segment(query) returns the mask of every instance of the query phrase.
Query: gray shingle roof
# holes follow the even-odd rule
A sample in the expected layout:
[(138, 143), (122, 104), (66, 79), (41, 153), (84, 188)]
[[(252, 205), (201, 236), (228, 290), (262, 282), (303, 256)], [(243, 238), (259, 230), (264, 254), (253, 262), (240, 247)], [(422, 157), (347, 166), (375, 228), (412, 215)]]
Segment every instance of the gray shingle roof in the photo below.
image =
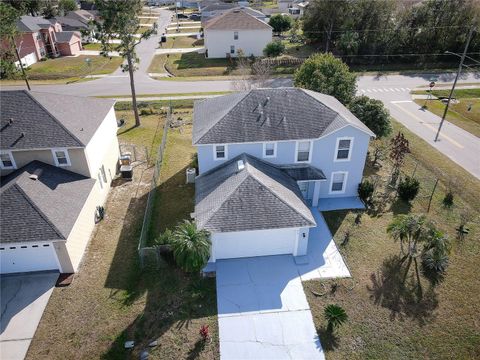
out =
[(222, 14), (214, 17), (206, 22), (204, 26), (204, 30), (270, 30), (273, 28), (263, 21), (260, 20), (256, 17), (247, 12), (243, 9), (237, 8), (229, 10)]
[(82, 147), (86, 146), (114, 104), (112, 100), (88, 98), (54, 94), (32, 91), (16, 90), (18, 91), (0, 91), (0, 141), (2, 149), (33, 149), (59, 147)]
[[(77, 19), (65, 16), (61, 17), (56, 17), (56, 20), (62, 25), (62, 29), (65, 30), (86, 30), (90, 29), (88, 24)], [(58, 33), (55, 34), (58, 35)]]
[(319, 138), (347, 125), (355, 126), (371, 136), (376, 135), (370, 130), (336, 99), (330, 96), (299, 88), (275, 88), (273, 89), (256, 89), (245, 92), (241, 92), (195, 102), (194, 108), (193, 137), (193, 144), (237, 143), (308, 139)]
[(297, 181), (302, 181), (327, 180), (322, 170), (307, 164), (295, 164), (293, 165), (283, 165), (279, 167), (291, 177)]
[(63, 32), (59, 32), (55, 33), (55, 35), (57, 42), (62, 43), (69, 43), (74, 35), (76, 35), (80, 38), (82, 37), (78, 31), (61, 31)]
[[(198, 227), (214, 232), (246, 231), (278, 228), (301, 227), (310, 227), (316, 225), (313, 215), (303, 199), (296, 181), (280, 169), (274, 166), (247, 154), (243, 154), (196, 178), (195, 211), (195, 217)], [(244, 168), (239, 170), (238, 165), (239, 160), (243, 161)]]
[[(0, 224), (0, 243), (26, 242), (35, 241), (63, 240), (67, 239), (95, 183), (95, 180), (39, 161), (34, 161), (1, 179), (0, 196), (1, 209)], [(34, 174), (38, 175), (38, 180), (33, 180), (29, 177)]]
[(23, 15), (17, 22), (17, 27), (19, 31), (24, 32), (35, 32), (41, 29), (50, 28), (48, 27), (52, 26), (52, 21), (49, 20), (39, 16), (33, 17), (34, 16)]

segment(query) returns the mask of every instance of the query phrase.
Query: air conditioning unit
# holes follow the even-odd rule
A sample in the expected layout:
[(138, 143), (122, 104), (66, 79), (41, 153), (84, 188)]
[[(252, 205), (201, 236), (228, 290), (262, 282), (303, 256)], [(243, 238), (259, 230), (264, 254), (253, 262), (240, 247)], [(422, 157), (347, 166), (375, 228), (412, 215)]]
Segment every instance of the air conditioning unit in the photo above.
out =
[(133, 176), (133, 167), (130, 165), (122, 165), (120, 168), (121, 177), (126, 180), (132, 180)]

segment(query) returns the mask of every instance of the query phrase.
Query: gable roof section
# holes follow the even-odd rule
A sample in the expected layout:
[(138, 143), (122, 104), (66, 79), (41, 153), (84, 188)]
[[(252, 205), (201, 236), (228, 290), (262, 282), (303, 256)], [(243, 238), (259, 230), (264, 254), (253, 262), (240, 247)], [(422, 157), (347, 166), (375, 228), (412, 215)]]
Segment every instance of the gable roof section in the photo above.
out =
[[(78, 29), (82, 29), (86, 30), (89, 29), (88, 23), (82, 21), (75, 18), (64, 16), (62, 17), (56, 17), (56, 20), (61, 24), (63, 29), (73, 29), (77, 30)], [(58, 40), (58, 34), (60, 33), (56, 33), (56, 34)]]
[[(224, 232), (296, 227), (310, 227), (316, 225), (313, 215), (303, 199), (300, 191), (295, 181), (282, 170), (247, 154), (243, 154), (196, 178), (195, 215), (197, 226), (215, 232)], [(239, 159), (243, 162), (244, 168), (239, 170), (238, 165)]]
[(59, 147), (82, 147), (86, 146), (114, 104), (113, 100), (95, 99), (22, 90), (2, 91), (0, 95), (0, 106), (2, 110), (0, 116), (0, 140), (2, 149), (37, 149)]
[(55, 35), (57, 42), (62, 43), (69, 43), (71, 40), (75, 35), (80, 38), (80, 33), (76, 31), (63, 31), (55, 34)]
[(270, 89), (256, 89), (195, 102), (194, 108), (193, 137), (193, 144), (239, 143), (289, 140), (312, 139), (327, 135), (345, 126), (350, 125), (358, 128), (371, 136), (376, 136), (368, 128), (333, 97), (298, 88), (274, 88)]
[(53, 22), (49, 20), (39, 16), (35, 17), (27, 15), (23, 15), (17, 22), (17, 27), (19, 31), (24, 32), (35, 32), (39, 30), (48, 28), (53, 25), (56, 21), (52, 18)]
[(239, 8), (235, 8), (213, 18), (205, 23), (204, 29), (207, 30), (270, 30), (273, 28), (263, 21), (248, 13), (243, 9)]
[[(0, 228), (0, 243), (61, 240), (67, 239), (95, 183), (95, 180), (39, 161), (34, 161), (1, 179), (0, 196), (1, 205)], [(34, 180), (29, 177), (34, 174), (38, 176), (38, 180)]]

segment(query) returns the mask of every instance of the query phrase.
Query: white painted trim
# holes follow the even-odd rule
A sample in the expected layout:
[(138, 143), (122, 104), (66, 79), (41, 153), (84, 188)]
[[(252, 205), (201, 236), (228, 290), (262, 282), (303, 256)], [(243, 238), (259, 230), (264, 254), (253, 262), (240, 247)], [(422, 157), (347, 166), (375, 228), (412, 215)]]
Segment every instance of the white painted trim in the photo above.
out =
[[(351, 160), (351, 156), (353, 149), (354, 138), (352, 137), (338, 137), (336, 141), (336, 145), (334, 154), (334, 158), (333, 161), (336, 162), (347, 162)], [(350, 140), (350, 145), (349, 149), (348, 158), (346, 159), (339, 159), (337, 158), (339, 149), (339, 144), (341, 140)]]
[(12, 166), (4, 166), (2, 161), (0, 161), (0, 167), (2, 170), (6, 170), (17, 169), (17, 166), (11, 150), (2, 150), (1, 149), (0, 154), (5, 154), (9, 155), (10, 160), (12, 164)]
[[(329, 189), (329, 194), (341, 194), (345, 193), (346, 189), (347, 182), (348, 176), (348, 171), (336, 171), (331, 173), (331, 177)], [(342, 189), (341, 191), (332, 191), (333, 179), (334, 175), (336, 175), (337, 174), (344, 174), (344, 179)]]
[[(56, 166), (59, 167), (64, 167), (71, 166), (71, 162), (69, 157), (68, 150), (67, 148), (52, 148), (51, 150), (54, 161)], [(55, 153), (56, 151), (60, 151), (64, 152), (66, 156), (67, 164), (59, 164), (57, 157)]]
[[(226, 160), (228, 160), (228, 145), (226, 144), (214, 144), (213, 147), (213, 157), (215, 161)], [(217, 154), (216, 147), (219, 146), (224, 146), (225, 157), (223, 158), (217, 158)]]
[[(311, 163), (313, 150), (313, 140), (297, 140), (295, 143), (294, 162), (297, 163)], [(298, 156), (298, 151), (299, 143), (302, 142), (308, 142), (310, 143), (309, 150), (309, 157), (307, 161), (299, 161), (297, 160)]]
[(314, 189), (312, 199), (312, 205), (313, 207), (317, 207), (319, 202), (320, 190), (321, 185), (320, 181), (315, 181), (314, 184)]
[(301, 234), (300, 229), (298, 229), (295, 231), (296, 235), (295, 241), (294, 243), (293, 256), (297, 256), (298, 254), (299, 240), (300, 232)]
[[(263, 144), (262, 157), (265, 158), (276, 158), (277, 156), (277, 143), (275, 142), (264, 142)], [(268, 144), (273, 144), (274, 146), (274, 155), (266, 155), (266, 145)]]

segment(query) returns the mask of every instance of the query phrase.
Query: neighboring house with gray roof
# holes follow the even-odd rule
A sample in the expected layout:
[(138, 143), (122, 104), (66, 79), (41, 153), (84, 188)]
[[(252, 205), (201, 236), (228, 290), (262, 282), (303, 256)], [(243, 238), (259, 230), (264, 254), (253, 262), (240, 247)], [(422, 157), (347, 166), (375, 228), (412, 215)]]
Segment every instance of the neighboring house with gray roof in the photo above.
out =
[(316, 207), (323, 199), (337, 197), (356, 197), (358, 186), (362, 179), (369, 141), (376, 135), (337, 100), (330, 96), (299, 88), (277, 88), (273, 89), (256, 89), (194, 102), (193, 143), (197, 147), (199, 170), (199, 175), (196, 179), (195, 218), (198, 227), (212, 232), (212, 249), (211, 262), (222, 258), (283, 254), (304, 255), (308, 246), (309, 227), (316, 226), (309, 207)]
[[(54, 18), (49, 20), (39, 16), (33, 17), (34, 16), (23, 15), (17, 22), (17, 27), (19, 34), (15, 40), (19, 53), (22, 62), (25, 66), (29, 66), (48, 56), (52, 57), (76, 55), (82, 50), (81, 37), (80, 33), (76, 31), (72, 31), (64, 32), (61, 23)], [(1, 45), (6, 47), (6, 44)]]
[(96, 207), (104, 204), (111, 182), (117, 171), (119, 152), (116, 134), (117, 124), (113, 107), (114, 102), (110, 100), (85, 98), (30, 91), (17, 90), (0, 92), (0, 145), (1, 205), (0, 252), (1, 273), (9, 273), (48, 270), (56, 270), (67, 273), (77, 271), (94, 225)]
[(204, 33), (205, 50), (206, 57), (211, 58), (237, 57), (240, 49), (245, 56), (263, 56), (263, 50), (268, 43), (272, 41), (272, 27), (251, 13), (251, 9), (238, 8), (234, 8), (214, 17), (203, 23)]

